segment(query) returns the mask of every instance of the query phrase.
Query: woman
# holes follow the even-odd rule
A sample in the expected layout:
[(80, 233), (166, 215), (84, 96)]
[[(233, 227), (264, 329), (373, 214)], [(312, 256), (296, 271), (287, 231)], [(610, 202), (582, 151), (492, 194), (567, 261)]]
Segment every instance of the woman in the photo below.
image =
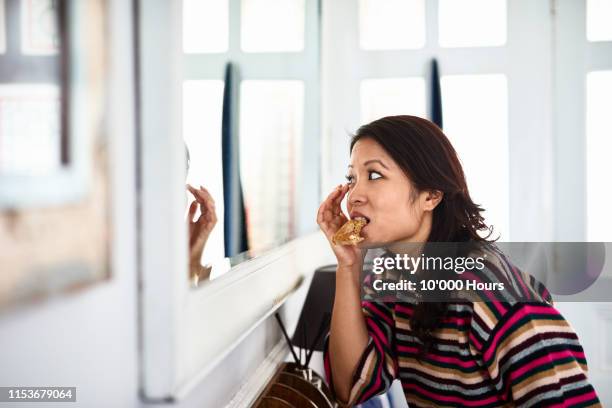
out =
[[(340, 403), (346, 406), (361, 403), (385, 391), (396, 378), (400, 380), (409, 406), (598, 406), (600, 401), (587, 379), (587, 364), (576, 334), (548, 300), (541, 288), (532, 289), (544, 294), (540, 302), (408, 302), (380, 303), (361, 301), (360, 290), (365, 246), (375, 243), (382, 244), (390, 253), (401, 252), (402, 243), (485, 241), (480, 232), (489, 231), (481, 214), (483, 210), (471, 200), (459, 159), (450, 142), (438, 127), (426, 120), (411, 116), (395, 116), (380, 119), (360, 128), (350, 143), (351, 160), (346, 185), (338, 186), (320, 206), (317, 222), (329, 241), (337, 260), (336, 291), (330, 331), (325, 350), (325, 366), (328, 379)], [(349, 218), (364, 217), (368, 222), (361, 232), (365, 240), (358, 246), (333, 245), (332, 236), (348, 219), (341, 211), (341, 202), (346, 195)], [(516, 270), (503, 256), (487, 264), (489, 268)]]

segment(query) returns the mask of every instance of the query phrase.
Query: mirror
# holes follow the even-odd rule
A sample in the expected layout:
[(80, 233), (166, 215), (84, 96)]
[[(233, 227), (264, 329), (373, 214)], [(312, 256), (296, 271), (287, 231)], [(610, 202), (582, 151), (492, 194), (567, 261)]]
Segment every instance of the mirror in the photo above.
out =
[(264, 1), (255, 0), (203, 2), (195, 0), (183, 0), (183, 138), (185, 143), (187, 196), (186, 215), (189, 225), (190, 279), (194, 286), (219, 276), (237, 264), (315, 229), (313, 214), (316, 210), (319, 182), (316, 172), (304, 172), (304, 164), (318, 167), (319, 112), (318, 108), (319, 80), (318, 3), (301, 0)]
[(4, 272), (0, 279), (0, 310), (84, 287), (109, 277), (110, 271), (108, 214), (109, 210), (107, 143), (104, 125), (106, 118), (106, 91), (108, 86), (106, 49), (109, 43), (107, 35), (107, 2), (103, 0), (27, 0), (0, 0), (0, 262)]
[(82, 51), (82, 39), (95, 34), (96, 28), (86, 33), (75, 22), (86, 18), (74, 2), (45, 0), (27, 1), (12, 0), (0, 2), (0, 120), (1, 126), (0, 149), (0, 208), (10, 209), (63, 204), (80, 200), (86, 194), (88, 173), (87, 138), (76, 137), (88, 131), (88, 122), (80, 117), (91, 113), (82, 105), (84, 76), (95, 58), (101, 59), (101, 55), (91, 56)]
[[(232, 263), (249, 258), (251, 252), (225, 257), (223, 160), (222, 151), (224, 92), (229, 89), (227, 105), (242, 106), (241, 88), (251, 81), (302, 81), (304, 96), (301, 136), (294, 194), (297, 216), (293, 218), (296, 234), (315, 229), (314, 218), (321, 196), (343, 180), (348, 162), (348, 134), (367, 121), (383, 115), (402, 113), (432, 117), (434, 77), (430, 60), (437, 58), (444, 130), (459, 151), (474, 199), (486, 208), (487, 221), (497, 227), (504, 241), (570, 241), (590, 237), (600, 224), (602, 233), (610, 232), (604, 188), (586, 190), (585, 181), (603, 186), (610, 169), (606, 154), (609, 150), (610, 121), (605, 116), (610, 103), (609, 74), (587, 74), (612, 70), (609, 35), (605, 41), (587, 39), (585, 2), (555, 2), (465, 1), (460, 10), (453, 9), (454, 1), (388, 1), (383, 14), (366, 11), (382, 1), (337, 0), (321, 2), (319, 31), (316, 0), (305, 1), (304, 50), (256, 52), (242, 49), (241, 17), (246, 0), (217, 0), (213, 2), (184, 2), (182, 30), (197, 33), (183, 39), (182, 64), (183, 132), (176, 132), (174, 53), (181, 47), (158, 46), (175, 43), (175, 2), (142, 2), (142, 65), (143, 103), (151, 105), (143, 113), (144, 210), (143, 265), (146, 333), (152, 333), (145, 344), (147, 391), (162, 398), (173, 394), (180, 384), (197, 382), (206, 376), (199, 369), (215, 366), (258, 324), (289, 285), (287, 273), (306, 274), (331, 253), (317, 233), (298, 243), (307, 262), (288, 251), (276, 258), (276, 252), (242, 264), (202, 291), (187, 291), (183, 246), (175, 244), (186, 237), (183, 228), (191, 195), (180, 183), (206, 186), (215, 202), (217, 222), (205, 246), (201, 266), (212, 264), (211, 278), (219, 258), (225, 272)], [(243, 114), (255, 128), (259, 111), (250, 115), (239, 109), (225, 124), (240, 136), (245, 129)], [(253, 169), (243, 167), (240, 180), (245, 201), (249, 187), (245, 184)], [(241, 148), (228, 173), (251, 152)], [(278, 9), (289, 15), (279, 2), (268, 0), (268, 11)], [(206, 31), (219, 26), (226, 36)], [(587, 204), (589, 213), (602, 215), (585, 221)], [(238, 309), (237, 298), (251, 307)], [(258, 100), (262, 105), (273, 98), (267, 95)], [(253, 288), (267, 288), (267, 293), (254, 293)], [(159, 164), (168, 161), (174, 166), (170, 170)], [(224, 87), (228, 76), (234, 87)], [(187, 155), (189, 149), (189, 171), (185, 171)], [(265, 186), (268, 179), (262, 176), (258, 181)], [(241, 144), (231, 138), (229, 147)], [(551, 14), (551, 3), (560, 7)], [(179, 370), (167, 370), (169, 362)]]

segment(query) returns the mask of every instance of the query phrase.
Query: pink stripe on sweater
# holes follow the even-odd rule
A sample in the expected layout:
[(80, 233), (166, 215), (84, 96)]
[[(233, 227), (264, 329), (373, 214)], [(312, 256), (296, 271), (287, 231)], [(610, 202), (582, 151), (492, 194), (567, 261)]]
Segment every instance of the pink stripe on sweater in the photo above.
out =
[(452, 316), (447, 316), (441, 321), (446, 324), (450, 323), (454, 324), (458, 326), (465, 326), (469, 325), (470, 319), (471, 318)]
[(414, 307), (407, 307), (401, 304), (397, 304), (395, 307), (395, 310), (406, 314), (410, 317), (412, 316), (414, 311)]
[(469, 337), (470, 341), (474, 344), (477, 349), (478, 350), (480, 350), (482, 348), (482, 344), (480, 342), (475, 336), (472, 332), (470, 332)]
[(580, 403), (593, 399), (597, 400), (597, 395), (593, 390), (591, 392), (566, 399), (563, 403), (559, 404), (550, 405), (551, 408), (565, 408), (569, 406), (573, 406)]
[(582, 403), (589, 400), (597, 400), (597, 395), (594, 390), (584, 394), (568, 398), (565, 402), (566, 407), (568, 405), (570, 406), (575, 404)]
[(376, 324), (372, 318), (367, 318), (366, 321), (368, 328), (368, 332), (374, 336), (371, 336), (375, 339), (379, 339), (380, 340), (387, 346), (389, 346), (389, 342), (385, 335)]
[[(455, 366), (459, 366), (465, 368), (472, 368), (477, 365), (475, 361), (464, 361), (457, 357), (442, 356), (429, 353), (426, 357), (431, 360), (443, 363), (451, 364)], [(415, 347), (406, 346), (398, 345), (397, 349), (400, 355), (404, 353), (418, 354), (418, 349)]]
[(389, 325), (392, 327), (394, 324), (393, 319), (383, 313), (376, 307), (370, 303), (367, 303), (369, 304), (363, 306), (369, 311), (382, 319)]
[(485, 360), (489, 360), (492, 354), (497, 351), (498, 344), (501, 338), (508, 330), (513, 329), (513, 325), (528, 314), (535, 313), (554, 316), (559, 314), (556, 310), (548, 306), (538, 306), (526, 305), (505, 322), (501, 328), (496, 334), (488, 349), (485, 352), (484, 356)]
[(554, 361), (569, 357), (575, 358), (574, 354), (569, 350), (561, 350), (563, 351), (553, 352), (549, 353), (530, 362), (511, 372), (510, 377), (511, 380), (514, 380), (524, 374), (540, 366), (550, 362), (554, 364)]

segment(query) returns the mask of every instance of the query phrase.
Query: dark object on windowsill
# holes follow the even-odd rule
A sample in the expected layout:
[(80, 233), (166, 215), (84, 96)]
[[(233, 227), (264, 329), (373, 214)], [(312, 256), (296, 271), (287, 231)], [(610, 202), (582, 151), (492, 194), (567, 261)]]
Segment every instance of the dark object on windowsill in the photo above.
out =
[[(290, 350), (294, 363), (284, 363), (255, 404), (256, 407), (283, 407), (287, 406), (310, 407), (332, 407), (336, 406), (330, 390), (322, 377), (309, 367), (310, 362), (314, 351), (323, 351), (325, 336), (329, 330), (335, 290), (335, 265), (329, 265), (317, 269), (314, 274), (300, 315), (295, 333), (291, 340), (278, 312), (275, 316)], [(296, 352), (295, 347), (300, 348), (299, 357)]]
[[(335, 292), (335, 279), (336, 265), (329, 265), (318, 268), (314, 273), (300, 316), (292, 341), (292, 344), (303, 349), (308, 349), (310, 355), (315, 351), (323, 351), (325, 336), (329, 331), (330, 324)], [(316, 337), (320, 330), (323, 330), (323, 335)], [(306, 366), (311, 359), (307, 358)]]
[[(325, 335), (329, 330), (335, 291), (335, 277), (336, 265), (329, 265), (318, 268), (314, 273), (298, 322), (295, 332), (291, 340), (278, 313), (275, 316), (291, 352), (294, 361), (296, 365), (302, 368), (308, 368), (314, 351), (323, 351)], [(294, 347), (300, 348), (300, 357), (296, 353)], [(302, 352), (306, 355), (302, 359)]]

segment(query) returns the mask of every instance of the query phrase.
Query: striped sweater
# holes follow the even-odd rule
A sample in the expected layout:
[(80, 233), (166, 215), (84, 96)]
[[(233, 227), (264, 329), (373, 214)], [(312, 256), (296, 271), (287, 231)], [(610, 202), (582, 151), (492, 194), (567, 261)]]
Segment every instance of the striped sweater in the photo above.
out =
[[(394, 379), (400, 379), (409, 407), (445, 406), (450, 407), (492, 407), (507, 406), (534, 407), (600, 406), (597, 395), (587, 378), (587, 363), (584, 352), (574, 331), (552, 304), (545, 301), (523, 302), (510, 302), (494, 300), (489, 302), (457, 302), (448, 304), (448, 311), (434, 335), (434, 342), (425, 355), (419, 354), (420, 342), (411, 329), (410, 320), (416, 306), (415, 302), (389, 303), (363, 301), (362, 307), (370, 340), (361, 357), (354, 375), (348, 406), (363, 402), (387, 390)], [(327, 341), (324, 353), (326, 376), (333, 391), (333, 382)]]

